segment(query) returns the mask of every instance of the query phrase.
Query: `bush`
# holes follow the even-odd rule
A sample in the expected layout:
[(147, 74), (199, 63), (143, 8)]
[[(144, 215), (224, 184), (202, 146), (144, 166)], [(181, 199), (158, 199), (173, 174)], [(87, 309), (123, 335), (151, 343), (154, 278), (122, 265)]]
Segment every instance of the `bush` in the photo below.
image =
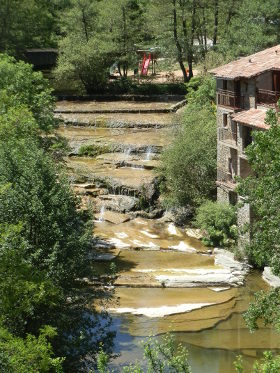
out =
[(197, 207), (206, 199), (215, 198), (216, 188), (215, 182), (216, 178), (216, 145), (217, 141), (216, 134), (216, 117), (215, 106), (213, 104), (215, 93), (215, 83), (211, 77), (193, 79), (193, 82), (188, 85), (189, 92), (187, 96), (188, 103), (182, 115), (182, 127), (179, 129), (174, 141), (169, 148), (164, 151), (161, 158), (162, 162), (159, 170), (162, 182), (161, 189), (164, 197), (165, 205), (170, 208), (184, 206)]
[(84, 145), (82, 146), (81, 146), (78, 152), (78, 155), (81, 156), (95, 157), (104, 153), (110, 152), (109, 151), (109, 149), (105, 147), (100, 147), (93, 145)]
[(197, 209), (197, 213), (195, 221), (195, 225), (206, 233), (206, 236), (203, 240), (206, 245), (211, 246), (224, 246), (228, 247), (233, 245), (237, 238), (237, 219), (236, 210), (233, 206), (211, 201), (208, 201), (203, 204)]

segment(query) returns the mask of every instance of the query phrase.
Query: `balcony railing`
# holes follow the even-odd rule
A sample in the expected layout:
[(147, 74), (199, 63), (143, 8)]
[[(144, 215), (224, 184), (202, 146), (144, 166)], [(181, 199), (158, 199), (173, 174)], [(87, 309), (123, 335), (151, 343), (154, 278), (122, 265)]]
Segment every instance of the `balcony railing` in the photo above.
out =
[(271, 106), (275, 106), (275, 105), (278, 101), (280, 97), (280, 92), (276, 91), (265, 90), (263, 89), (258, 89), (257, 94), (257, 103), (262, 105)]
[(243, 108), (243, 97), (239, 95), (234, 92), (225, 90), (218, 90), (217, 93), (217, 104), (221, 106), (224, 106), (234, 108)]
[(237, 145), (237, 132), (234, 132), (227, 128), (219, 128), (218, 137), (219, 137), (219, 141), (222, 141), (230, 144), (231, 145)]
[(234, 175), (230, 172), (225, 169), (219, 168), (217, 170), (217, 182), (219, 182), (227, 184), (231, 187), (234, 188), (236, 183), (234, 179)]

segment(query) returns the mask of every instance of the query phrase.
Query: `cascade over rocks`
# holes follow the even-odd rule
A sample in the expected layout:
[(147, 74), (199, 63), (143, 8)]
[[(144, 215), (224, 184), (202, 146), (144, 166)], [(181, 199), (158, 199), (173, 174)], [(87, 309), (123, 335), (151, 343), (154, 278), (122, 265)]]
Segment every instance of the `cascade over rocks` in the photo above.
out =
[[(210, 250), (200, 242), (201, 234), (198, 230), (181, 228), (193, 216), (193, 210), (189, 207), (173, 209), (165, 212), (161, 205), (158, 182), (155, 170), (159, 163), (160, 152), (172, 141), (174, 120), (170, 120), (170, 113), (153, 114), (153, 121), (144, 114), (130, 113), (126, 120), (120, 118), (125, 113), (103, 114), (105, 118), (96, 113), (75, 113), (75, 104), (71, 103), (71, 113), (59, 114), (65, 125), (58, 130), (59, 134), (67, 138), (71, 149), (70, 156), (66, 160), (75, 191), (81, 196), (84, 207), (93, 209), (95, 216), (94, 241), (95, 253), (88, 259), (99, 268), (101, 262), (107, 266), (114, 263), (116, 270), (114, 285), (117, 293), (126, 295), (120, 298), (121, 305), (111, 305), (110, 312), (118, 314), (131, 314), (152, 319), (183, 315), (188, 320), (187, 324), (191, 331), (207, 328), (229, 317), (236, 302), (236, 288), (242, 285), (249, 269), (246, 265), (235, 261), (232, 254), (220, 249)], [(145, 306), (138, 304), (135, 295), (136, 291), (147, 293), (151, 291), (151, 296), (145, 299)], [(177, 288), (176, 298), (169, 299), (164, 294), (172, 294)], [(77, 127), (68, 126), (75, 119)], [(84, 104), (88, 111), (91, 104)], [(94, 110), (98, 111), (98, 107), (94, 103)], [(143, 118), (143, 126), (139, 123)], [(157, 291), (166, 292), (161, 295)], [(203, 316), (208, 314), (210, 319)]]

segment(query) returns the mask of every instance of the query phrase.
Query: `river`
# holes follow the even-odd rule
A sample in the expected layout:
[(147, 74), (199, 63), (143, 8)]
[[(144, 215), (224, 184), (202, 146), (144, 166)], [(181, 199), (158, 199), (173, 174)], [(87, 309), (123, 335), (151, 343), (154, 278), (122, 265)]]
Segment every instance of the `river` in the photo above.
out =
[[(238, 354), (244, 355), (245, 372), (250, 372), (253, 361), (265, 350), (280, 350), (280, 338), (276, 332), (262, 325), (256, 333), (251, 334), (245, 324), (242, 315), (257, 290), (269, 290), (258, 271), (250, 271), (242, 286), (239, 267), (232, 269), (236, 264), (229, 258), (229, 267), (220, 263), (216, 254), (201, 244), (196, 231), (176, 227), (169, 215), (163, 215), (157, 185), (156, 169), (162, 149), (170, 144), (180, 120), (180, 111), (176, 113), (167, 111), (175, 102), (58, 102), (56, 115), (62, 120), (57, 133), (66, 138), (71, 149), (66, 161), (71, 181), (75, 190), (81, 197), (85, 208), (92, 208), (95, 213), (95, 225), (94, 232), (98, 254), (94, 265), (100, 273), (113, 262), (116, 266), (118, 275), (115, 285), (115, 297), (109, 305), (117, 335), (114, 350), (120, 354), (111, 364), (117, 371), (121, 371), (120, 367), (136, 359), (142, 362), (142, 350), (139, 342), (152, 334), (158, 338), (171, 330), (177, 340), (188, 348), (193, 373), (206, 372), (211, 373), (234, 372), (233, 362)], [(100, 150), (96, 157), (88, 157), (80, 151), (83, 146)]]

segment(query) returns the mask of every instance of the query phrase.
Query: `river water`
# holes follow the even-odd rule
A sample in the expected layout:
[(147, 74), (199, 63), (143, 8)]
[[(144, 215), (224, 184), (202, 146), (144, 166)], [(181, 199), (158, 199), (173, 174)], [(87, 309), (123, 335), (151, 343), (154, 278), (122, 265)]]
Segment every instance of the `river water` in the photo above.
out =
[[(64, 120), (57, 132), (68, 139), (72, 154), (67, 159), (68, 171), (75, 190), (82, 198), (84, 207), (94, 209), (96, 222), (94, 230), (99, 256), (94, 266), (101, 273), (114, 262), (119, 273), (115, 284), (115, 296), (109, 306), (116, 332), (115, 351), (120, 354), (111, 364), (118, 372), (122, 366), (136, 360), (143, 361), (141, 341), (152, 334), (157, 338), (170, 331), (174, 333), (176, 342), (180, 342), (188, 348), (193, 373), (206, 372), (211, 373), (234, 372), (233, 363), (239, 353), (243, 356), (246, 372), (250, 372), (253, 361), (268, 349), (275, 351), (280, 350), (280, 334), (260, 324), (260, 329), (252, 335), (247, 328), (242, 317), (257, 290), (269, 290), (258, 271), (253, 271), (249, 273), (243, 286), (236, 287), (224, 280), (228, 275), (226, 269), (215, 261), (215, 257), (196, 236), (197, 232), (176, 227), (169, 218), (162, 218), (156, 187), (156, 168), (159, 164), (160, 151), (172, 141), (179, 114), (157, 112), (153, 110), (169, 107), (166, 103), (143, 105), (122, 102), (120, 107), (124, 112), (102, 114), (97, 111), (116, 107), (118, 103), (62, 103), (58, 104), (60, 118)], [(83, 144), (105, 149), (100, 155), (94, 158), (81, 156), (79, 150)], [(209, 283), (197, 284), (196, 280), (205, 276), (212, 279)], [(127, 108), (139, 108), (139, 113), (126, 113)], [(142, 106), (150, 108), (153, 112), (141, 114)], [(190, 279), (194, 280), (195, 285), (190, 285)], [(93, 107), (93, 113), (88, 112)], [(82, 113), (85, 107), (87, 112)]]

